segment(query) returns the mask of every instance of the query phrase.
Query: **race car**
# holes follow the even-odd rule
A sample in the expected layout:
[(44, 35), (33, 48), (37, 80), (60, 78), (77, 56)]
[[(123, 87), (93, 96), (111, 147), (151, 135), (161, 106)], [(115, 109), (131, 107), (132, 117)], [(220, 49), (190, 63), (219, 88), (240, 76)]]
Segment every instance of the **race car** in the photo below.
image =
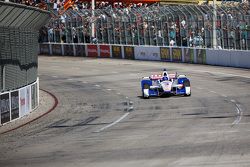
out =
[(187, 75), (177, 75), (177, 73), (168, 74), (168, 73), (165, 68), (162, 73), (163, 74), (158, 74), (152, 75), (149, 77), (143, 77), (142, 81), (141, 79), (141, 83), (142, 97), (145, 98), (154, 97), (166, 95), (178, 95), (191, 96), (191, 91), (190, 80), (185, 76)]

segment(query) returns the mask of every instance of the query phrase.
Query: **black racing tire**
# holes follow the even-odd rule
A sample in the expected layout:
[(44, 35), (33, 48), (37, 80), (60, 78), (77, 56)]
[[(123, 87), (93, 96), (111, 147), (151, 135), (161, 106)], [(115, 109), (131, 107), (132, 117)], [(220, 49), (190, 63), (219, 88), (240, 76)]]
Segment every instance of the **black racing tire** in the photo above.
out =
[(190, 90), (190, 94), (185, 94), (184, 96), (188, 97), (191, 96), (191, 92)]
[(143, 87), (143, 89), (150, 89), (150, 86), (148, 84), (144, 84)]

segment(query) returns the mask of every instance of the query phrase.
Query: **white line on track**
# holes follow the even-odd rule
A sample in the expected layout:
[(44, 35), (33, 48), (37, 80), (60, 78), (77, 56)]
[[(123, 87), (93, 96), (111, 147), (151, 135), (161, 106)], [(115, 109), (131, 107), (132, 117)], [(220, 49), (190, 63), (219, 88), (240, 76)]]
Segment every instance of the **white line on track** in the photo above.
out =
[(217, 94), (217, 92), (213, 91), (209, 91), (212, 93)]
[(236, 102), (236, 101), (232, 99), (233, 100), (229, 100), (234, 103)]
[(227, 96), (223, 94), (221, 96), (226, 98)]
[(250, 131), (250, 130), (233, 130), (229, 131), (210, 131), (206, 132), (208, 131), (204, 132), (196, 132), (199, 134), (209, 134), (224, 133), (249, 133)]
[(231, 102), (233, 102), (235, 104), (237, 112), (237, 116), (235, 120), (232, 124), (233, 125), (239, 124), (241, 120), (243, 115), (243, 111), (240, 106), (239, 104), (235, 103), (235, 100), (231, 100)]
[(54, 78), (58, 78), (58, 76), (51, 76)]
[[(220, 123), (222, 124), (217, 124), (217, 126), (229, 126), (233, 124), (231, 123)], [(241, 122), (237, 125), (250, 125), (250, 122)], [(250, 131), (250, 130), (249, 129), (249, 131)]]
[(100, 87), (100, 85), (95, 85), (96, 87)]
[(111, 91), (113, 89), (107, 89), (105, 90)]
[(84, 84), (87, 84), (89, 82), (83, 81)]
[(73, 79), (72, 78), (68, 78), (67, 80), (72, 81)]
[[(243, 115), (243, 111), (240, 106), (241, 105), (237, 103), (236, 100), (232, 99), (229, 101), (232, 102), (235, 106), (237, 113), (237, 115), (233, 123), (232, 124), (232, 125), (236, 125), (240, 123), (241, 120)], [(228, 97), (226, 95), (222, 95), (214, 91), (209, 91), (209, 92), (220, 95), (221, 96), (225, 98)], [(226, 98), (225, 100), (227, 100)]]
[(120, 122), (122, 120), (129, 115), (129, 112), (125, 113), (124, 115), (114, 122), (96, 131), (93, 131), (97, 133), (98, 133), (113, 126)]

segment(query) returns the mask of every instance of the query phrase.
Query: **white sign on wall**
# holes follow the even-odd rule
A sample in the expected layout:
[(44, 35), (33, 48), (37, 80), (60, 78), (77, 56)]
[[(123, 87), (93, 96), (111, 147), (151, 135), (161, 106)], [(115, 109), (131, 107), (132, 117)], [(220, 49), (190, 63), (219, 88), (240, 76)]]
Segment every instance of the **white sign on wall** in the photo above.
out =
[(137, 60), (161, 60), (160, 53), (160, 48), (158, 47), (143, 47), (139, 46), (134, 48), (135, 58)]
[(25, 115), (26, 115), (26, 87), (19, 90), (19, 102), (20, 108), (19, 106), (20, 110), (19, 109), (20, 113), (20, 115), (19, 113), (20, 117), (21, 117)]
[(30, 85), (26, 87), (26, 107), (25, 105), (26, 109), (26, 113), (29, 113), (31, 110), (31, 86)]

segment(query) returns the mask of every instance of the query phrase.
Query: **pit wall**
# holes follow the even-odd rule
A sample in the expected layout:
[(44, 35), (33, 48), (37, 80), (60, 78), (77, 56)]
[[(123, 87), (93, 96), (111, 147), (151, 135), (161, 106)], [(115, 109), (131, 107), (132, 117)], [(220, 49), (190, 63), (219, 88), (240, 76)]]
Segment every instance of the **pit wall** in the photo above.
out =
[(137, 60), (147, 60), (160, 61), (175, 62), (184, 63), (203, 64), (223, 66), (237, 67), (246, 68), (250, 68), (250, 51), (232, 50), (228, 50), (206, 49), (200, 48), (178, 47), (170, 47), (148, 46), (137, 46), (115, 45), (105, 45), (83, 44), (69, 44), (47, 43), (39, 44), (39, 53), (43, 55), (73, 56), (91, 57), (110, 58), (115, 58)]
[(2, 125), (12, 121), (14, 121), (25, 116), (26, 116), (39, 106), (39, 81), (37, 78), (37, 81), (31, 84), (26, 86), (19, 89), (14, 90), (2, 93), (0, 93), (0, 112), (1, 110), (0, 117), (0, 125)]

